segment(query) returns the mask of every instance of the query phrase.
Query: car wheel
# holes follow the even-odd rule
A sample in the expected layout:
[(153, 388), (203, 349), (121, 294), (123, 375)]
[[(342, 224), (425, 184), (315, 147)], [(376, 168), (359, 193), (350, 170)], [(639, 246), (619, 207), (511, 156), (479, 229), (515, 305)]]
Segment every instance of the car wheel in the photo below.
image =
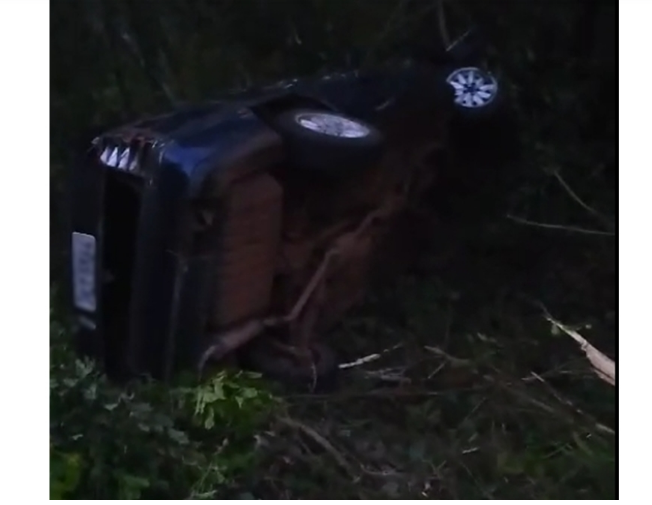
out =
[(302, 363), (296, 358), (280, 350), (265, 338), (258, 338), (243, 348), (241, 355), (242, 364), (247, 368), (260, 373), (269, 379), (281, 383), (289, 389), (296, 391), (321, 392), (332, 390), (336, 388), (339, 371), (337, 356), (331, 348), (321, 343), (313, 342), (311, 348), (312, 361), (309, 365)]
[(352, 170), (365, 169), (377, 161), (382, 153), (383, 145), (383, 136), (375, 127), (360, 120), (331, 111), (304, 109), (297, 109), (282, 113), (273, 120), (274, 125), (284, 139), (291, 163), (298, 168), (333, 175), (348, 173)]
[(477, 67), (470, 66), (453, 69), (448, 72), (445, 80), (454, 90), (454, 102), (457, 113), (463, 118), (468, 119), (490, 117), (497, 111), (502, 97), (497, 79), (490, 73)]

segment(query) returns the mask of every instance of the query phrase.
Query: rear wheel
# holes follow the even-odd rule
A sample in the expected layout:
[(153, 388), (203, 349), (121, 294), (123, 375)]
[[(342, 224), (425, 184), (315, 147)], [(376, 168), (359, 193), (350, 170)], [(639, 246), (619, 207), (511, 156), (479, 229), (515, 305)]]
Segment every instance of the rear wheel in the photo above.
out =
[(330, 111), (306, 109), (297, 109), (282, 113), (273, 120), (273, 124), (283, 137), (286, 143), (291, 163), (298, 168), (331, 175), (343, 175), (355, 170), (362, 170), (377, 162), (382, 153), (383, 136), (375, 127), (360, 120)]
[(334, 389), (336, 385), (339, 369), (337, 357), (332, 349), (324, 344), (316, 342), (310, 344), (309, 354), (303, 360), (277, 345), (269, 338), (262, 337), (256, 339), (244, 348), (241, 355), (244, 366), (260, 373), (271, 380), (277, 381), (293, 390), (314, 392)]

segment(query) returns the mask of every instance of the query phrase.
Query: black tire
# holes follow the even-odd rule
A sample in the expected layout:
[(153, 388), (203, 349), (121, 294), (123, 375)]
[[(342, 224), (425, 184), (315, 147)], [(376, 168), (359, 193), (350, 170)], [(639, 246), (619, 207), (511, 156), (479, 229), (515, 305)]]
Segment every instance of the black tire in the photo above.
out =
[(277, 382), (294, 391), (311, 392), (318, 392), (331, 391), (336, 387), (339, 374), (339, 369), (337, 356), (331, 348), (323, 344), (314, 342), (311, 346), (314, 358), (313, 366), (307, 367), (303, 366), (295, 359), (272, 345), (265, 337), (256, 339), (242, 349), (240, 356), (244, 367), (260, 373), (265, 377)]
[[(499, 81), (489, 72), (477, 66), (469, 65), (461, 67), (445, 67), (442, 71), (442, 79), (454, 90), (454, 108), (457, 119), (470, 122), (487, 120), (495, 117), (503, 107), (503, 94)], [(469, 77), (474, 77), (477, 82), (469, 82)], [(481, 80), (478, 85), (478, 79)], [(477, 86), (486, 88), (482, 89)]]
[[(280, 114), (273, 119), (273, 124), (282, 136), (286, 144), (290, 161), (294, 167), (304, 170), (309, 170), (328, 175), (345, 175), (352, 171), (363, 170), (377, 162), (382, 153), (384, 140), (381, 132), (371, 125), (354, 118), (330, 111), (305, 109), (295, 109)], [(305, 125), (315, 118), (329, 118), (336, 118), (342, 122), (350, 122), (358, 128), (356, 136), (346, 137), (314, 130)]]

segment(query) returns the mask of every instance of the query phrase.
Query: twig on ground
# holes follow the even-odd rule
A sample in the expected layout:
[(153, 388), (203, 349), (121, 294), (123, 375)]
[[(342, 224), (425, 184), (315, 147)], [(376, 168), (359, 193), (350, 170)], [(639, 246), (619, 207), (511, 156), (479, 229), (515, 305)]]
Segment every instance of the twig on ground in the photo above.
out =
[(603, 214), (591, 207), (582, 200), (572, 189), (566, 182), (561, 175), (556, 169), (553, 174), (560, 184), (573, 200), (577, 203), (588, 212), (598, 218), (603, 224), (611, 229), (612, 225), (609, 220)]
[(459, 424), (461, 426), (474, 414), (478, 411), (487, 400), (488, 399), (486, 396), (481, 398), (465, 416)]
[(397, 345), (379, 352), (358, 359), (348, 363), (344, 363), (339, 365), (339, 369), (346, 369), (362, 365), (370, 362), (375, 361), (387, 353), (395, 350), (401, 347), (403, 344), (397, 344)]
[(592, 230), (574, 226), (561, 225), (535, 222), (517, 216), (507, 215), (507, 218), (515, 222), (526, 225), (547, 229), (552, 229), (582, 234), (606, 236), (614, 236), (615, 234), (611, 232), (596, 230)]
[(615, 376), (615, 362), (597, 349), (578, 333), (552, 318), (551, 316), (547, 315), (546, 318), (551, 324), (575, 340), (580, 346), (591, 363), (596, 373), (602, 380), (614, 386), (616, 381)]
[(467, 473), (476, 487), (483, 495), (486, 499), (491, 500), (496, 499), (491, 492), (484, 488), (475, 475), (471, 470), (465, 463), (462, 458), (460, 458), (454, 461)]
[(446, 366), (446, 362), (442, 362), (436, 369), (427, 376), (427, 379), (430, 380), (435, 376)]
[(405, 369), (401, 368), (388, 368), (386, 369), (367, 371), (363, 374), (367, 377), (371, 379), (389, 382), (410, 383), (410, 379), (404, 376)]
[[(283, 424), (289, 427), (302, 432), (324, 449), (349, 476), (355, 480), (359, 480), (360, 476), (354, 470), (352, 466), (340, 452), (324, 437), (312, 428), (296, 420), (285, 417), (277, 419)], [(386, 469), (381, 471), (371, 470), (360, 464), (360, 470), (363, 473), (372, 477), (380, 477), (385, 478), (389, 476), (397, 476), (401, 474), (394, 469)]]
[(432, 353), (443, 357), (450, 361), (451, 364), (461, 366), (471, 365), (472, 364), (471, 360), (463, 359), (452, 356), (443, 350), (437, 347), (431, 346), (423, 346), (426, 350)]
[(342, 454), (325, 438), (312, 428), (298, 421), (286, 417), (278, 418), (278, 421), (288, 427), (302, 432), (309, 437), (329, 454), (330, 454), (340, 467), (348, 473), (352, 477), (357, 477), (351, 466)]
[(490, 375), (484, 375), (483, 378), (488, 382), (502, 388), (504, 390), (520, 398), (526, 402), (543, 410), (552, 415), (557, 415), (564, 412), (541, 401), (522, 391), (518, 388), (507, 386), (513, 386), (513, 382), (503, 382)]
[[(576, 378), (586, 378), (589, 372), (582, 374), (576, 369), (564, 369), (572, 365), (585, 365), (585, 359), (581, 357), (577, 357), (543, 372), (541, 372), (539, 376), (544, 379), (567, 376), (572, 376)], [(530, 374), (526, 376), (521, 377), (521, 381), (525, 383), (532, 382), (538, 379)]]
[(557, 400), (573, 409), (579, 414), (584, 417), (588, 418), (594, 423), (596, 428), (600, 431), (607, 433), (611, 435), (615, 435), (614, 430), (597, 421), (591, 416), (588, 415), (569, 400), (561, 395), (561, 394), (539, 375), (534, 372), (531, 372), (531, 376), (536, 380), (546, 385), (551, 392), (551, 393)]

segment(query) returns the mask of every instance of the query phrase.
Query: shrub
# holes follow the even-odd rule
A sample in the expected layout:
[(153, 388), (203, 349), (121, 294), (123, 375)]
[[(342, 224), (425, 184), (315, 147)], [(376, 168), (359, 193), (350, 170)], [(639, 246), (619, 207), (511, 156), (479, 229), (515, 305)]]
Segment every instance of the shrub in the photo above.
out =
[(66, 344), (64, 327), (54, 320), (51, 325), (53, 341), (51, 345), (50, 482), (51, 499), (213, 499), (222, 495), (251, 467), (255, 456), (255, 435), (264, 425), (275, 403), (252, 374), (220, 372), (205, 383), (168, 386), (153, 382), (144, 382), (121, 388), (111, 384), (92, 362), (76, 358)]

